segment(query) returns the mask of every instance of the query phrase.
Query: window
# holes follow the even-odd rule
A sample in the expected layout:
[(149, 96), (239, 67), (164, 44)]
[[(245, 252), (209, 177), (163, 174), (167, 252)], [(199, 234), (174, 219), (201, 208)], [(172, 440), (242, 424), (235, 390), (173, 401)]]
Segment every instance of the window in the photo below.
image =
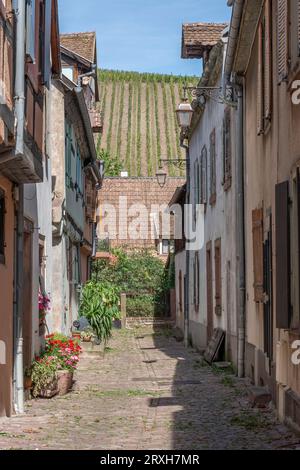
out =
[(77, 146), (76, 172), (76, 177), (77, 189), (82, 196), (83, 194), (83, 186), (82, 167), (82, 162), (80, 152), (78, 147)]
[(73, 144), (72, 128), (71, 126), (67, 121), (65, 125), (66, 127), (65, 147), (66, 169), (66, 181), (67, 187), (71, 188), (72, 176), (72, 155), (73, 157), (75, 152)]
[(5, 195), (4, 191), (0, 188), (0, 263), (4, 264), (5, 262)]
[(215, 128), (210, 135), (210, 204), (213, 205), (216, 203), (217, 194), (216, 196), (217, 189), (216, 186), (216, 135)]
[(291, 248), (290, 252), (291, 268), (291, 302), (292, 306), (291, 325), (291, 329), (300, 331), (300, 255), (300, 167), (297, 167), (295, 171), (293, 171), (293, 176), (291, 188), (291, 198), (293, 202), (290, 206), (291, 236)]
[(199, 310), (200, 300), (200, 270), (199, 257), (199, 253), (197, 252), (195, 253), (194, 264), (194, 302), (195, 310)]
[(200, 201), (201, 204), (207, 204), (207, 150), (206, 146), (204, 146), (201, 153), (201, 165), (200, 172), (201, 170), (200, 178), (201, 182)]
[[(263, 15), (258, 28), (258, 77), (257, 84), (258, 82), (257, 99), (257, 132), (259, 136), (267, 132), (271, 121), (272, 107), (272, 43), (271, 10), (271, 0), (266, 0)], [(278, 48), (279, 54), (280, 56), (280, 51)]]
[(180, 269), (179, 276), (179, 310), (181, 314), (183, 311), (183, 279), (182, 272)]
[(232, 146), (231, 137), (231, 112), (230, 108), (227, 108), (224, 113), (223, 128), (223, 157), (224, 179), (223, 183), (224, 185), (224, 190), (227, 191), (230, 189), (232, 182), (232, 150), (231, 144)]
[(161, 245), (161, 253), (164, 257), (165, 256), (169, 255), (170, 251), (170, 241), (168, 240), (162, 240)]
[(36, 6), (35, 4), (35, 0), (26, 0), (26, 53), (28, 60), (32, 63), (36, 62), (35, 61), (35, 10)]
[(222, 314), (222, 268), (221, 247), (221, 241), (220, 239), (215, 241), (215, 301), (216, 303), (215, 312), (217, 316), (221, 316)]
[(271, 362), (273, 358), (273, 295), (272, 256), (272, 216), (270, 215), (266, 220), (266, 230), (267, 234), (266, 239), (264, 242), (263, 255), (264, 260), (263, 264), (264, 278), (264, 293), (265, 297), (264, 302), (264, 351)]
[(196, 222), (197, 210), (197, 205), (201, 204), (200, 203), (200, 166), (198, 158), (194, 163), (194, 219)]
[(263, 251), (264, 234), (263, 221), (263, 209), (257, 209), (252, 212), (252, 222), (253, 244), (253, 260), (254, 282), (254, 301), (261, 304), (264, 300), (264, 275), (263, 264), (264, 260)]
[(44, 66), (45, 66), (44, 62), (45, 40), (45, 7), (44, 2), (40, 2), (39, 5), (39, 39), (38, 60), (38, 67), (39, 73), (42, 79), (43, 82), (44, 80)]
[(74, 81), (74, 71), (73, 67), (63, 67), (62, 71), (63, 75), (71, 81)]
[(289, 182), (287, 181), (276, 185), (275, 196), (276, 217), (275, 221), (276, 239), (276, 327), (279, 329), (289, 329), (291, 322), (291, 285), (290, 278), (291, 270), (290, 247), (290, 217)]
[(51, 63), (51, 30), (52, 8), (52, 0), (44, 0), (44, 28), (43, 51), (43, 84), (49, 89), (50, 85), (52, 72)]

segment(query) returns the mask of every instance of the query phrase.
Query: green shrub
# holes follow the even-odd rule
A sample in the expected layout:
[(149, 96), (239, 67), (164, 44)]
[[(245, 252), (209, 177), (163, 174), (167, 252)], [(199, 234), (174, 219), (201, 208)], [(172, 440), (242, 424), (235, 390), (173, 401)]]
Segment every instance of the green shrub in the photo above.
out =
[(160, 316), (164, 315), (165, 311), (165, 307), (164, 303), (156, 300), (156, 298), (150, 295), (141, 295), (143, 296), (129, 297), (127, 300), (127, 317), (151, 317)]
[(107, 264), (102, 261), (95, 262), (93, 269), (93, 278), (95, 282), (106, 282), (117, 287), (119, 291), (128, 294), (127, 305), (127, 312), (128, 316), (161, 316), (165, 314), (167, 294), (173, 283), (173, 278), (168, 270), (166, 271), (164, 263), (148, 250), (136, 251), (128, 253), (121, 249), (113, 250), (113, 254), (117, 257), (117, 262), (113, 264)]
[(110, 338), (113, 325), (113, 320), (120, 318), (119, 305), (119, 289), (116, 287), (106, 282), (101, 283), (90, 281), (84, 287), (81, 300), (80, 309), (80, 314), (85, 317), (86, 317), (98, 338), (101, 342), (105, 342)]

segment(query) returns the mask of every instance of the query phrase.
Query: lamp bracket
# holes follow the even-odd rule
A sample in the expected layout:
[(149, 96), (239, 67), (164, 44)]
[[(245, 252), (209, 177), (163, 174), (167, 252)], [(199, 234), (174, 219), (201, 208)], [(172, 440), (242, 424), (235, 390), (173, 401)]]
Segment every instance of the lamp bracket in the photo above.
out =
[(202, 96), (207, 99), (211, 99), (216, 102), (220, 104), (225, 104), (231, 106), (236, 107), (236, 103), (234, 101), (234, 93), (233, 88), (228, 88), (227, 86), (226, 93), (225, 97), (222, 92), (224, 88), (220, 87), (212, 87), (208, 86), (206, 87), (202, 86), (192, 87), (184, 87), (185, 93), (190, 92), (193, 98), (199, 102)]
[(184, 169), (186, 168), (187, 160), (185, 159), (160, 159), (159, 166), (159, 168), (163, 168), (163, 165), (173, 166), (180, 169)]

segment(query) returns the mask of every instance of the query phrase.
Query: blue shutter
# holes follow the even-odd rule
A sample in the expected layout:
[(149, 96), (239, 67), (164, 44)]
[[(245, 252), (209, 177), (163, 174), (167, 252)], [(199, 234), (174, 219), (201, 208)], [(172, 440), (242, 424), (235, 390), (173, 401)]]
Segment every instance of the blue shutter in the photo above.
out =
[(26, 0), (26, 53), (29, 60), (33, 63), (35, 63), (35, 30), (36, 32), (35, 23), (35, 12), (36, 4), (35, 0)]
[(44, 48), (44, 79), (43, 81), (45, 86), (49, 89), (51, 80), (51, 28), (52, 6), (52, 0), (45, 0), (45, 33)]

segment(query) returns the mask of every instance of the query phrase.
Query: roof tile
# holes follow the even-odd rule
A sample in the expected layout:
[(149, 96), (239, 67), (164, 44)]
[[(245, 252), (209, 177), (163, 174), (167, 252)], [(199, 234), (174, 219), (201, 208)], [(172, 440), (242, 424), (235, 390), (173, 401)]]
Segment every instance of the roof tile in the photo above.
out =
[(64, 34), (60, 35), (61, 45), (65, 48), (74, 53), (82, 57), (92, 63), (96, 62), (95, 61), (96, 45), (96, 32), (86, 32), (84, 33), (76, 33)]
[(221, 38), (223, 30), (229, 25), (226, 23), (188, 23), (183, 25), (182, 34), (182, 58), (202, 58), (205, 50), (209, 50), (218, 43)]

